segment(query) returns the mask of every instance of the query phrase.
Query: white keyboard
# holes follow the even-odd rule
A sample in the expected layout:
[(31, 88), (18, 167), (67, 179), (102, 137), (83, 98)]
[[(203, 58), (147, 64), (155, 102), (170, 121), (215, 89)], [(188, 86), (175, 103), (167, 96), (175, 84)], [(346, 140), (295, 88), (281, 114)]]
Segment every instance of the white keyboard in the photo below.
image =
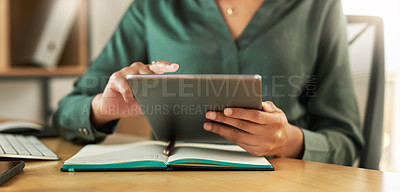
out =
[(40, 140), (33, 136), (26, 136), (10, 134), (0, 134), (0, 158), (4, 157), (5, 158), (10, 158), (31, 159), (54, 160), (58, 160), (59, 158), (58, 156), (40, 141)]

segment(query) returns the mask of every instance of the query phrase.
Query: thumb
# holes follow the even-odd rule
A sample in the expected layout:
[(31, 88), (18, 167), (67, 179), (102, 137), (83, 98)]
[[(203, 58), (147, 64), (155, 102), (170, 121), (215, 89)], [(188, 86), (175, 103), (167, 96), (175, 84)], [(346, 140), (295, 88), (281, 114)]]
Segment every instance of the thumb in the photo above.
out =
[(277, 107), (272, 103), (274, 102), (268, 101), (262, 103), (262, 107), (263, 111), (272, 113), (276, 111), (277, 111)]

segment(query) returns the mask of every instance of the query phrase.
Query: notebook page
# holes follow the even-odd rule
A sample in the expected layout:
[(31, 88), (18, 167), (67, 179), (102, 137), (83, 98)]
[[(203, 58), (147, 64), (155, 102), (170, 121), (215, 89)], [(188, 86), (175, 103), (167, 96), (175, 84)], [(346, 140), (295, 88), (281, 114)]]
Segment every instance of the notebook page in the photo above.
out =
[(64, 162), (64, 164), (112, 164), (129, 162), (146, 161), (158, 161), (166, 163), (168, 158), (162, 154), (162, 152), (168, 144), (164, 142), (154, 141), (145, 141), (141, 142), (133, 143), (129, 144), (107, 145), (99, 144), (101, 145), (87, 145), (71, 158)]
[(213, 149), (202, 148), (192, 147), (176, 147), (174, 151), (172, 156), (170, 156), (168, 161), (173, 165), (173, 161), (188, 159), (198, 159), (215, 161), (232, 163), (235, 164), (261, 165), (271, 165), (264, 157), (257, 157), (253, 156), (246, 152), (232, 151), (221, 150)]
[(177, 147), (191, 147), (200, 148), (211, 149), (215, 149), (229, 151), (246, 152), (244, 149), (237, 145), (231, 144), (216, 144), (198, 143), (178, 143), (174, 146)]

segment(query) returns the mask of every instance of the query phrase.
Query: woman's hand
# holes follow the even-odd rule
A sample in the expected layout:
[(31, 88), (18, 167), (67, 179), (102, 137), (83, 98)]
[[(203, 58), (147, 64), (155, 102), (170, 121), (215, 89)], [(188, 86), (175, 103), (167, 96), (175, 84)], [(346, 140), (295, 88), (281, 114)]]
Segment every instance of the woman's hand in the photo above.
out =
[(303, 136), (302, 132), (299, 128), (289, 124), (284, 112), (276, 107), (272, 102), (263, 102), (262, 106), (263, 110), (262, 111), (238, 108), (226, 108), (223, 113), (217, 112), (206, 112), (206, 118), (221, 123), (216, 123), (208, 122), (204, 123), (204, 129), (220, 135), (225, 138), (241, 147), (254, 156), (268, 156), (291, 157), (296, 158), (301, 155), (303, 148)]
[(177, 64), (164, 61), (159, 61), (152, 64), (146, 65), (140, 62), (136, 62), (128, 67), (123, 68), (123, 69), (112, 74), (105, 89), (103, 93), (96, 95), (91, 104), (92, 113), (91, 114), (91, 121), (96, 127), (100, 127), (113, 120), (120, 119), (120, 118), (138, 116), (136, 115), (142, 114), (140, 107), (134, 96), (130, 87), (126, 79), (126, 75), (139, 74), (162, 74), (166, 72), (176, 72), (180, 66)]

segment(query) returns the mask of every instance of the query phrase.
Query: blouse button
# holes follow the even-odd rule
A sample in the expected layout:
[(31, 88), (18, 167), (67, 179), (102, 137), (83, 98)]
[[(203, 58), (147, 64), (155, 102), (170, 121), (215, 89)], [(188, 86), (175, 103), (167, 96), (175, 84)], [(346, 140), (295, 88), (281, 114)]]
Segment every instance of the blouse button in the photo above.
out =
[(85, 127), (83, 130), (83, 133), (86, 135), (88, 135), (88, 131)]

